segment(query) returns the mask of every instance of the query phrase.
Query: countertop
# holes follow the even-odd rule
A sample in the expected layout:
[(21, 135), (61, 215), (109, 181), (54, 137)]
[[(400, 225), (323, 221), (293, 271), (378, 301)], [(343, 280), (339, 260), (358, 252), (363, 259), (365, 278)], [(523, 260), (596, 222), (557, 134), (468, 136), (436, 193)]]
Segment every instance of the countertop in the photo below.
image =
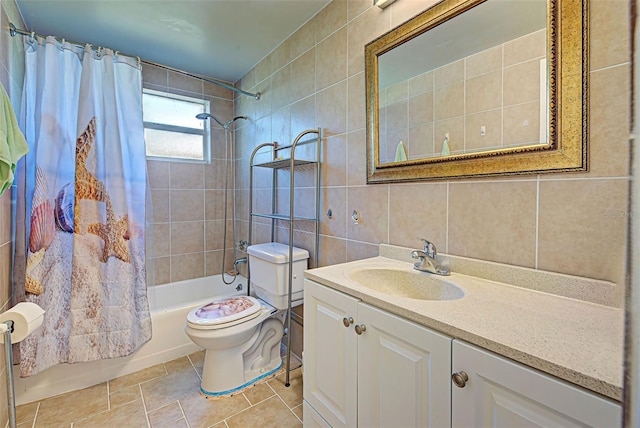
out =
[(306, 278), (355, 297), (367, 303), (455, 338), (460, 339), (618, 401), (622, 400), (623, 368), (624, 312), (622, 308), (604, 305), (470, 276), (455, 272), (443, 279), (457, 283), (465, 293), (464, 298), (447, 301), (427, 301), (395, 296), (370, 289), (349, 279), (349, 271), (365, 268), (383, 268), (412, 270), (412, 263), (383, 257), (362, 260), (305, 271)]

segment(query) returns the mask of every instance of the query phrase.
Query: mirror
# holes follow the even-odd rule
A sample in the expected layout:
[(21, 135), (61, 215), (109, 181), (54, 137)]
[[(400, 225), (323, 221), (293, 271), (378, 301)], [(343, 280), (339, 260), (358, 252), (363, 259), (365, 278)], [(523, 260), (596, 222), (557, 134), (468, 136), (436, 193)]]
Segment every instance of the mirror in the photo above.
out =
[(375, 183), (564, 171), (587, 171), (586, 113), (587, 76), (586, 61), (586, 16), (582, 0), (444, 0), (365, 46), (366, 107), (367, 111), (367, 183)]

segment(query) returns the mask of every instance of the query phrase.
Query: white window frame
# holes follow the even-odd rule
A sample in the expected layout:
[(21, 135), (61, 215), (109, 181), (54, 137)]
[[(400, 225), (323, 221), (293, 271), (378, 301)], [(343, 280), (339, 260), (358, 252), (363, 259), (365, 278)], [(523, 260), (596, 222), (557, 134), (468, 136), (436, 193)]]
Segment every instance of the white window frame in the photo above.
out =
[[(203, 130), (162, 123), (143, 121), (144, 127), (146, 129), (162, 130), (195, 135), (202, 135), (203, 153), (203, 160), (168, 156), (160, 156), (146, 155), (147, 160), (171, 161), (209, 164), (211, 159), (211, 153), (210, 146), (211, 144), (209, 120), (203, 120)], [(210, 109), (210, 103), (208, 100), (176, 94), (164, 91), (160, 91), (147, 88), (143, 88), (143, 95), (148, 94), (156, 96), (199, 104), (203, 105), (203, 112), (209, 113)]]

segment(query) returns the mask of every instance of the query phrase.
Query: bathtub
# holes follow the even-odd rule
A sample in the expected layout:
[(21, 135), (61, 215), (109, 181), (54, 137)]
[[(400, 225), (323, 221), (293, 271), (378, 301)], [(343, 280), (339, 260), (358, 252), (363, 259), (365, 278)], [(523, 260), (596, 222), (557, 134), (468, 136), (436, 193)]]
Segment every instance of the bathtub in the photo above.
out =
[(212, 300), (214, 296), (228, 296), (246, 293), (246, 278), (239, 276), (232, 285), (225, 285), (219, 275), (154, 286), (149, 289), (148, 295), (152, 324), (152, 338), (131, 355), (121, 358), (73, 364), (63, 364), (52, 367), (34, 376), (27, 378), (19, 378), (19, 366), (14, 366), (16, 404), (23, 404), (75, 390), (84, 388), (195, 352), (201, 349), (191, 341), (184, 332), (185, 323), (188, 312), (193, 308), (204, 304)]

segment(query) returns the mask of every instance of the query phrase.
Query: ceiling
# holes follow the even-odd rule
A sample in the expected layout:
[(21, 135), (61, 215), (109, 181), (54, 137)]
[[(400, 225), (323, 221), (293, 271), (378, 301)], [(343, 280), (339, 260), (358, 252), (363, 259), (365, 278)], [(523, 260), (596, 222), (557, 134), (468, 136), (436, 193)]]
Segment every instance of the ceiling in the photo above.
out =
[(237, 81), (327, 4), (328, 0), (85, 0), (16, 0), (29, 31), (44, 35), (52, 35), (72, 41), (110, 48), (122, 53), (208, 77), (229, 82)]

